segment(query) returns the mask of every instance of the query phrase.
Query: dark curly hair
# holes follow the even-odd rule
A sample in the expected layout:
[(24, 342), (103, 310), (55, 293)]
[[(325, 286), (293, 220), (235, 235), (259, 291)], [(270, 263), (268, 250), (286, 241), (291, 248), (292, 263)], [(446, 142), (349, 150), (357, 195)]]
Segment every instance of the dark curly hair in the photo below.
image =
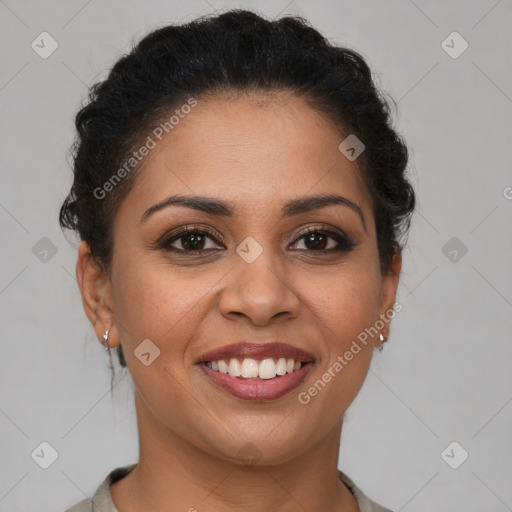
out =
[[(169, 25), (151, 32), (113, 66), (107, 78), (91, 87), (88, 104), (78, 112), (75, 122), (78, 135), (73, 147), (74, 179), (71, 189), (60, 210), (60, 227), (74, 230), (87, 242), (96, 261), (108, 271), (111, 262), (113, 220), (120, 203), (132, 186), (137, 172), (123, 173), (123, 179), (113, 187), (106, 202), (98, 193), (147, 136), (149, 130), (192, 97), (197, 98), (223, 91), (264, 93), (287, 91), (301, 97), (340, 128), (340, 134), (355, 134), (366, 146), (357, 161), (362, 176), (372, 197), (381, 269), (382, 274), (389, 272), (394, 250), (402, 250), (415, 204), (415, 193), (405, 174), (408, 158), (407, 147), (391, 125), (389, 104), (375, 85), (369, 67), (361, 56), (353, 50), (333, 45), (303, 18), (288, 16), (269, 21), (251, 11), (235, 9), (216, 16), (205, 16), (183, 25)], [(120, 345), (117, 352), (122, 366), (127, 366)]]

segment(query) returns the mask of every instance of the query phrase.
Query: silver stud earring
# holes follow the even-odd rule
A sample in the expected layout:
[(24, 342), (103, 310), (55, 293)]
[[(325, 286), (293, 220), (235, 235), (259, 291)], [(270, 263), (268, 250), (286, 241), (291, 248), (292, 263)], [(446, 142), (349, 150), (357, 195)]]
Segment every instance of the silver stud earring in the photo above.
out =
[(387, 341), (382, 334), (381, 332), (379, 336), (379, 337), (381, 344), (378, 348), (379, 351), (382, 352), (384, 348), (384, 343)]
[(107, 343), (110, 329), (107, 329), (103, 335), (103, 340), (104, 340), (103, 344), (104, 344), (106, 350), (108, 351), (109, 349), (109, 347)]

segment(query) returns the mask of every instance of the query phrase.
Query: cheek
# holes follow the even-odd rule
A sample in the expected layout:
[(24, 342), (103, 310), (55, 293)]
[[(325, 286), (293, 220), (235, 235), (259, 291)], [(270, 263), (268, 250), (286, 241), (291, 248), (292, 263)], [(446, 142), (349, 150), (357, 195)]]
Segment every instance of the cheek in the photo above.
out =
[(352, 264), (338, 267), (329, 273), (316, 277), (307, 276), (307, 281), (303, 285), (305, 302), (325, 330), (325, 336), (337, 350), (341, 350), (367, 328), (372, 325), (378, 317), (381, 291), (381, 277), (379, 269), (372, 261), (361, 258)]
[[(197, 328), (206, 313), (205, 293), (214, 286), (218, 276), (209, 277), (204, 273), (200, 279), (186, 277), (170, 269), (165, 263), (149, 264), (135, 258), (130, 261), (126, 258), (118, 258), (114, 282), (114, 300), (116, 320), (120, 323), (119, 331), (128, 368), (136, 389), (136, 398), (142, 410), (148, 409), (153, 417), (185, 439), (196, 442), (200, 434), (196, 426), (204, 424), (204, 411), (202, 407), (190, 407), (194, 402), (193, 393), (186, 384), (189, 378), (184, 358), (190, 340), (196, 336)], [(137, 356), (141, 341), (150, 339), (160, 350), (159, 355), (147, 366)]]
[(320, 278), (310, 279), (310, 291), (306, 294), (308, 302), (307, 306), (312, 312), (322, 337), (325, 341), (319, 372), (319, 377), (322, 381), (315, 390), (311, 389), (311, 396), (323, 395), (317, 401), (318, 405), (325, 400), (336, 404), (335, 410), (345, 409), (354, 399), (366, 378), (374, 347), (373, 337), (368, 332), (378, 318), (381, 284), (380, 268), (371, 259), (361, 258), (352, 264), (339, 267), (327, 276)]
[(357, 286), (351, 286), (343, 278), (331, 282), (332, 292), (316, 298), (316, 305), (322, 308), (316, 312), (322, 337), (325, 341), (322, 358), (319, 362), (315, 380), (299, 390), (298, 400), (314, 418), (320, 415), (324, 418), (323, 428), (327, 429), (339, 419), (357, 396), (367, 376), (374, 348), (374, 344), (370, 336), (365, 335), (365, 329), (372, 325), (375, 319), (376, 304), (375, 290), (362, 280), (358, 281)]
[[(208, 292), (212, 290), (219, 279), (217, 272), (184, 271), (172, 266), (166, 261), (156, 261), (151, 258), (138, 257), (136, 253), (118, 251), (118, 255), (113, 267), (113, 295), (116, 321), (119, 325), (119, 331), (128, 366), (134, 366), (134, 370), (140, 365), (134, 358), (134, 352), (143, 340), (149, 339), (158, 347), (163, 357), (159, 357), (158, 364), (163, 367), (172, 364), (172, 371), (177, 372), (185, 364), (184, 360), (190, 340), (197, 338), (197, 331), (208, 312)], [(130, 358), (134, 364), (130, 365)]]
[(130, 265), (128, 271), (123, 271), (118, 274), (114, 289), (114, 299), (116, 319), (118, 319), (124, 332), (123, 343), (132, 344), (139, 340), (147, 338), (153, 339), (160, 347), (162, 343), (176, 346), (170, 341), (179, 339), (178, 332), (182, 332), (194, 316), (194, 307), (201, 299), (204, 292), (200, 287), (194, 286), (190, 280), (183, 281), (175, 276), (169, 271), (163, 272), (161, 267), (147, 267)]
[[(186, 378), (182, 362), (188, 341), (192, 337), (198, 321), (195, 305), (200, 301), (202, 295), (201, 290), (178, 278), (170, 270), (165, 271), (162, 265), (147, 265), (140, 260), (127, 263), (127, 258), (119, 258), (114, 281), (114, 296), (115, 316), (128, 368), (138, 391), (149, 409), (154, 410), (155, 415), (162, 404), (168, 402), (180, 408), (180, 399), (183, 393), (181, 382)], [(150, 353), (144, 360), (145, 353)]]

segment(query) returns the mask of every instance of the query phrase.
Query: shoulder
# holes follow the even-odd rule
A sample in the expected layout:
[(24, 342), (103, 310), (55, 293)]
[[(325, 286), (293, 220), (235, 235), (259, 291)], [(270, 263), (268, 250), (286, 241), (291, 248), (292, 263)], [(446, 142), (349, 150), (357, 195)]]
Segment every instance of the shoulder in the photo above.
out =
[(111, 500), (109, 489), (110, 483), (110, 473), (105, 480), (99, 486), (91, 499), (88, 498), (81, 501), (64, 512), (117, 512)]
[(391, 510), (384, 507), (369, 499), (355, 484), (347, 475), (340, 470), (338, 470), (339, 477), (345, 484), (354, 496), (359, 506), (360, 512), (392, 512)]
[(84, 499), (65, 511), (66, 512), (117, 512), (112, 500), (110, 492), (110, 485), (130, 472), (137, 464), (131, 464), (129, 465), (116, 468), (110, 472), (97, 488), (92, 498)]
[(70, 508), (65, 511), (66, 512), (93, 512), (93, 504), (91, 499), (84, 499)]

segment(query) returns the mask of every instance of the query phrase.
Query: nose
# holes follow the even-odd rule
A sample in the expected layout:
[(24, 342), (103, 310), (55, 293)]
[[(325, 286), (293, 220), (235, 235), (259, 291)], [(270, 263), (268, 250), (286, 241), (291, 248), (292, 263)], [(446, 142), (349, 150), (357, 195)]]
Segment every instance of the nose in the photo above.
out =
[(300, 309), (300, 300), (293, 290), (291, 284), (287, 282), (286, 276), (282, 265), (276, 264), (276, 258), (268, 251), (264, 251), (253, 263), (248, 263), (241, 258), (235, 262), (235, 268), (225, 276), (228, 280), (219, 302), (219, 308), (222, 315), (230, 320), (242, 318), (249, 320), (254, 325), (263, 326), (277, 318), (284, 320), (298, 316)]

